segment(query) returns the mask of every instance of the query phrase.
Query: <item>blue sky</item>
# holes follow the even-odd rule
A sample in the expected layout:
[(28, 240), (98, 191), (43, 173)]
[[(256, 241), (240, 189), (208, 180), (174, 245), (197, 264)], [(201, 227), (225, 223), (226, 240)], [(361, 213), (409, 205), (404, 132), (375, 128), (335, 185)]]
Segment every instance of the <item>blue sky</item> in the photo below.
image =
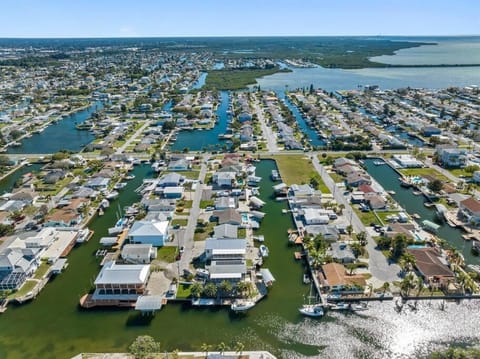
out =
[(74, 0), (2, 0), (0, 7), (0, 37), (117, 37), (140, 36), (228, 36), (303, 35), (451, 35), (480, 34), (480, 1), (473, 0), (269, 0)]

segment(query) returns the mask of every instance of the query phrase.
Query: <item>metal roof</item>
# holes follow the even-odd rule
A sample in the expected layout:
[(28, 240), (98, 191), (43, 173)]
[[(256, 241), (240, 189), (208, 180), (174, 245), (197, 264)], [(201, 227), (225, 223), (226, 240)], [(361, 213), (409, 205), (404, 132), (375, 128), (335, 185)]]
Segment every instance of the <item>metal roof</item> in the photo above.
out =
[(139, 296), (136, 302), (135, 309), (135, 310), (144, 311), (149, 311), (160, 310), (162, 306), (162, 296), (158, 295), (148, 295), (146, 296)]

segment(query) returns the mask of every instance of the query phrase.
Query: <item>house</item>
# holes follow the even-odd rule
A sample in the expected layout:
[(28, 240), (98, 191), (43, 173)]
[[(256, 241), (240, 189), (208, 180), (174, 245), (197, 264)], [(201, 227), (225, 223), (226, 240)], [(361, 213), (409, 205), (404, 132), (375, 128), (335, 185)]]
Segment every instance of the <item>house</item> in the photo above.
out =
[[(346, 269), (342, 264), (336, 263), (329, 263), (322, 266), (322, 272), (318, 276), (319, 281), (321, 285), (325, 290), (336, 291), (341, 291), (346, 292), (345, 288), (350, 287), (347, 293), (363, 293), (363, 288), (366, 284), (365, 278), (361, 275), (347, 275)], [(355, 286), (357, 288), (351, 288), (351, 286)]]
[(65, 172), (62, 170), (53, 170), (44, 175), (43, 178), (43, 182), (47, 184), (54, 184), (61, 180), (65, 178)]
[(121, 257), (126, 263), (137, 264), (148, 264), (152, 259), (156, 258), (157, 250), (150, 244), (126, 244), (122, 249), (121, 253)]
[(61, 208), (55, 210), (45, 218), (46, 223), (43, 225), (53, 227), (67, 227), (74, 226), (78, 224), (82, 221), (83, 217), (82, 211), (84, 207), (88, 201), (83, 198), (76, 198), (71, 200), (69, 204)]
[(223, 187), (230, 188), (235, 186), (236, 174), (236, 172), (222, 172), (218, 171), (212, 176), (212, 180), (214, 184), (215, 182), (219, 187)]
[(164, 245), (168, 238), (168, 221), (135, 221), (131, 227), (128, 232), (128, 237), (131, 243), (135, 243), (150, 244), (157, 247)]
[(38, 255), (41, 249), (35, 248), (7, 248), (0, 253), (0, 290), (15, 290), (21, 287), (27, 278), (31, 276), (39, 266), (40, 262)]
[(245, 256), (246, 252), (246, 240), (242, 239), (222, 239), (210, 238), (205, 241), (205, 255), (207, 260), (223, 261), (232, 260), (243, 260)]
[(427, 283), (438, 288), (447, 287), (450, 282), (454, 281), (455, 275), (448, 265), (446, 259), (442, 257), (437, 249), (432, 247), (427, 247), (423, 248), (410, 248), (406, 251), (415, 257), (415, 267)]
[(464, 149), (453, 148), (451, 147), (437, 146), (436, 152), (442, 165), (446, 167), (462, 167), (466, 165), (467, 159), (467, 151)]
[(222, 238), (238, 238), (238, 226), (229, 224), (225, 224), (219, 225), (214, 227), (214, 237), (219, 239)]
[(219, 225), (226, 224), (237, 225), (237, 226), (242, 224), (242, 217), (240, 213), (235, 209), (233, 209), (229, 208), (224, 210), (218, 211), (214, 211), (213, 216), (213, 217), (218, 219), (218, 223)]
[(180, 186), (178, 187), (167, 187), (163, 189), (162, 193), (164, 198), (175, 199), (179, 199), (183, 197), (184, 189), (184, 187)]
[(327, 225), (324, 224), (320, 225), (315, 225), (309, 226), (306, 228), (307, 232), (308, 233), (314, 236), (319, 235), (320, 235), (328, 242), (333, 242), (337, 241), (340, 237), (340, 232), (336, 225)]
[(117, 264), (112, 261), (104, 265), (94, 282), (95, 288), (94, 294), (92, 296), (92, 300), (107, 300), (112, 299), (129, 301), (130, 300), (134, 301), (141, 295), (145, 293), (150, 273), (150, 265), (132, 264)]
[(240, 123), (248, 122), (252, 120), (252, 115), (249, 113), (247, 112), (243, 112), (239, 114), (238, 119)]
[(313, 196), (317, 193), (316, 192), (311, 186), (307, 184), (302, 184), (300, 185), (296, 184), (292, 184), (289, 190), (292, 194), (293, 196), (298, 197), (309, 197)]
[(401, 167), (406, 168), (418, 168), (423, 167), (423, 163), (414, 157), (410, 155), (404, 154), (397, 154), (393, 155), (393, 160), (398, 163)]
[(303, 218), (306, 225), (328, 224), (330, 220), (329, 216), (326, 214), (321, 214), (319, 209), (313, 208), (304, 208), (303, 211)]
[(17, 200), (8, 200), (0, 205), (0, 212), (4, 212), (2, 211), (9, 212), (17, 212), (22, 210), (25, 206), (26, 205), (25, 202)]
[(355, 172), (348, 175), (347, 174), (346, 180), (346, 184), (349, 186), (354, 187), (358, 187), (359, 185), (366, 184), (370, 185), (372, 182), (371, 183), (371, 178), (366, 174), (362, 172)]
[(160, 178), (157, 185), (159, 187), (177, 187), (184, 181), (184, 177), (181, 175), (177, 173), (167, 173)]
[(480, 171), (474, 171), (473, 176), (473, 182), (478, 183), (480, 183)]
[(250, 125), (244, 125), (241, 127), (240, 134), (240, 141), (243, 142), (249, 142), (253, 140), (253, 127)]
[(355, 161), (352, 160), (347, 158), (342, 157), (334, 160), (333, 164), (333, 168), (337, 171), (342, 167), (346, 165), (354, 166), (356, 165)]
[(245, 261), (212, 261), (211, 264), (207, 268), (209, 272), (209, 280), (219, 282), (226, 280), (236, 282), (241, 281), (245, 276), (247, 271)]
[(347, 263), (351, 263), (355, 262), (356, 258), (352, 250), (348, 244), (347, 243), (339, 242), (335, 242), (330, 244), (330, 254), (334, 260), (338, 262), (343, 264)]
[(21, 201), (27, 204), (31, 204), (33, 202), (38, 198), (38, 194), (33, 190), (29, 188), (20, 188), (10, 195), (9, 199), (17, 201)]
[(96, 190), (103, 190), (108, 188), (108, 183), (109, 185), (110, 180), (109, 178), (99, 177), (95, 177), (90, 179), (83, 185), (86, 187)]
[(459, 210), (462, 215), (466, 218), (469, 223), (475, 226), (479, 225), (480, 223), (480, 201), (477, 200), (472, 197), (471, 197), (464, 200), (459, 203)]
[(171, 171), (188, 171), (189, 169), (189, 163), (185, 160), (187, 159), (179, 159), (175, 161), (171, 161), (168, 166), (168, 170)]
[(98, 192), (91, 188), (83, 186), (76, 188), (75, 192), (72, 193), (71, 197), (74, 198), (93, 198), (97, 197), (98, 193)]
[(422, 132), (425, 137), (430, 137), (434, 135), (440, 135), (442, 131), (441, 130), (440, 128), (433, 126), (426, 126), (422, 128)]
[(235, 198), (231, 197), (217, 197), (215, 201), (215, 209), (218, 210), (222, 210), (230, 208), (236, 208), (236, 203)]
[(368, 204), (372, 210), (385, 209), (387, 205), (387, 201), (380, 195), (376, 193), (368, 193), (364, 195), (365, 201)]

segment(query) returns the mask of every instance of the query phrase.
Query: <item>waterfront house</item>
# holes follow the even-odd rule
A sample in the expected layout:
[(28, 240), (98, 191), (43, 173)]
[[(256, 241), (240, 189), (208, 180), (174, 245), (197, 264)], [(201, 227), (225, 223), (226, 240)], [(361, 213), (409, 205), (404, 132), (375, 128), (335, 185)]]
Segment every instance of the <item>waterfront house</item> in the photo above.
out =
[(0, 290), (15, 290), (21, 287), (27, 278), (31, 276), (35, 272), (38, 267), (40, 262), (38, 254), (42, 251), (38, 248), (7, 248), (0, 252)]
[(163, 246), (168, 238), (168, 221), (135, 221), (131, 227), (128, 232), (128, 237), (131, 243), (151, 244), (156, 247)]
[(162, 195), (164, 198), (173, 199), (179, 199), (183, 197), (184, 189), (184, 187), (180, 186), (176, 187), (167, 187), (162, 190)]
[(455, 275), (451, 269), (449, 268), (447, 260), (441, 256), (439, 250), (433, 247), (428, 247), (424, 248), (410, 248), (406, 251), (415, 257), (415, 267), (427, 283), (436, 288), (446, 288), (450, 282), (455, 281)]
[(83, 217), (82, 213), (83, 209), (87, 204), (88, 200), (81, 198), (77, 198), (71, 200), (69, 204), (61, 208), (56, 209), (45, 218), (45, 226), (56, 227), (67, 227), (74, 226), (78, 224), (82, 221)]
[(215, 199), (215, 209), (218, 210), (222, 210), (230, 208), (234, 209), (235, 207), (236, 209), (236, 203), (235, 198), (231, 197), (219, 197)]
[(331, 218), (327, 215), (329, 214), (322, 213), (321, 209), (307, 207), (307, 208), (302, 209), (301, 212), (303, 212), (303, 217), (305, 225), (307, 225), (328, 224)]
[(246, 240), (242, 239), (222, 239), (210, 238), (205, 241), (205, 256), (207, 260), (223, 261), (238, 260), (243, 260), (245, 256), (246, 252)]
[(99, 177), (95, 177), (90, 179), (83, 185), (86, 187), (96, 190), (104, 190), (108, 188), (108, 183), (109, 185), (110, 180), (109, 178)]
[(182, 175), (172, 172), (174, 173), (168, 173), (162, 176), (159, 180), (157, 186), (160, 187), (176, 187), (180, 185), (184, 180), (184, 178)]
[(366, 184), (370, 185), (372, 183), (371, 180), (370, 176), (369, 176), (362, 172), (356, 172), (349, 174), (346, 178), (346, 184), (349, 186), (354, 187), (358, 187), (359, 185)]
[(356, 166), (355, 160), (354, 162), (353, 160), (346, 158), (342, 157), (334, 160), (333, 164), (333, 168), (338, 172), (342, 170), (341, 169), (342, 167), (347, 165), (352, 166)]
[(340, 232), (336, 225), (322, 224), (320, 225), (310, 225), (306, 227), (306, 232), (314, 236), (321, 235), (324, 239), (325, 241), (329, 242), (333, 242), (337, 241), (340, 237)]
[(227, 209), (218, 211), (214, 211), (212, 217), (217, 218), (218, 222), (219, 225), (226, 224), (236, 225), (237, 226), (242, 224), (242, 218), (241, 214), (235, 209), (229, 208)]
[(134, 301), (141, 295), (145, 293), (150, 273), (150, 265), (130, 264), (117, 264), (112, 261), (104, 265), (94, 282), (95, 290), (91, 298), (96, 301), (108, 300), (129, 301)]
[(347, 292), (351, 294), (359, 294), (363, 293), (363, 289), (366, 284), (365, 278), (361, 275), (347, 275), (346, 268), (342, 264), (336, 263), (329, 263), (322, 266), (322, 270), (318, 277), (321, 285), (324, 290), (335, 291)]
[(122, 249), (121, 253), (121, 257), (125, 263), (136, 264), (148, 264), (153, 259), (157, 257), (157, 252), (155, 248), (150, 244), (126, 244)]
[(422, 132), (425, 137), (430, 137), (434, 135), (440, 135), (442, 131), (441, 130), (440, 128), (434, 126), (430, 126), (430, 125), (422, 128)]
[(218, 171), (213, 174), (212, 179), (213, 183), (220, 187), (229, 188), (235, 187), (236, 185), (236, 172), (228, 172)]
[(471, 225), (478, 226), (480, 223), (480, 201), (479, 201), (472, 197), (471, 197), (464, 200), (459, 203), (459, 209), (460, 213), (462, 214)]
[(380, 195), (375, 193), (369, 193), (365, 194), (365, 201), (370, 207), (373, 210), (385, 209), (387, 205), (387, 201)]
[(311, 197), (315, 195), (320, 194), (308, 184), (302, 184), (300, 185), (296, 184), (292, 184), (290, 187), (289, 191), (291, 195), (298, 198), (303, 197)]
[(43, 182), (46, 184), (54, 184), (63, 179), (64, 179), (66, 174), (65, 171), (61, 170), (52, 170), (43, 176)]
[(246, 265), (244, 261), (212, 261), (210, 265), (206, 267), (209, 272), (209, 278), (211, 281), (220, 282), (224, 280), (235, 282), (241, 281), (246, 274), (247, 270)]
[(396, 154), (392, 156), (394, 161), (400, 166), (403, 168), (418, 168), (423, 167), (423, 163), (414, 157), (410, 155), (404, 154)]
[(238, 238), (238, 226), (229, 224), (225, 224), (219, 225), (214, 227), (214, 237), (219, 239), (224, 238)]
[(169, 163), (168, 168), (169, 171), (188, 171), (189, 169), (189, 164), (187, 160), (185, 159), (177, 159), (179, 160), (172, 161)]
[(330, 244), (330, 249), (329, 253), (335, 261), (336, 261), (343, 264), (347, 263), (351, 263), (355, 262), (356, 258), (352, 250), (348, 244), (347, 243), (339, 242), (335, 242)]

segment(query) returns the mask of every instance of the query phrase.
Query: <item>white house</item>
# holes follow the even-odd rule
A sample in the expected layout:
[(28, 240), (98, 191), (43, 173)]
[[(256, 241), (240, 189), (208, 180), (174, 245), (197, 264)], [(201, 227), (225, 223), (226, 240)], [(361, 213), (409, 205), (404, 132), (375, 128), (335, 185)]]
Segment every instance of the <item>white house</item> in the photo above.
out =
[(243, 260), (246, 253), (246, 240), (242, 239), (224, 239), (208, 238), (205, 243), (205, 254), (207, 259), (214, 260)]
[(148, 264), (152, 259), (156, 258), (156, 249), (150, 244), (126, 244), (122, 249), (121, 253), (121, 257), (126, 263), (139, 264)]
[(168, 238), (168, 221), (136, 221), (129, 230), (128, 235), (131, 243), (135, 243), (150, 244), (157, 247), (159, 246), (163, 246), (165, 242)]

